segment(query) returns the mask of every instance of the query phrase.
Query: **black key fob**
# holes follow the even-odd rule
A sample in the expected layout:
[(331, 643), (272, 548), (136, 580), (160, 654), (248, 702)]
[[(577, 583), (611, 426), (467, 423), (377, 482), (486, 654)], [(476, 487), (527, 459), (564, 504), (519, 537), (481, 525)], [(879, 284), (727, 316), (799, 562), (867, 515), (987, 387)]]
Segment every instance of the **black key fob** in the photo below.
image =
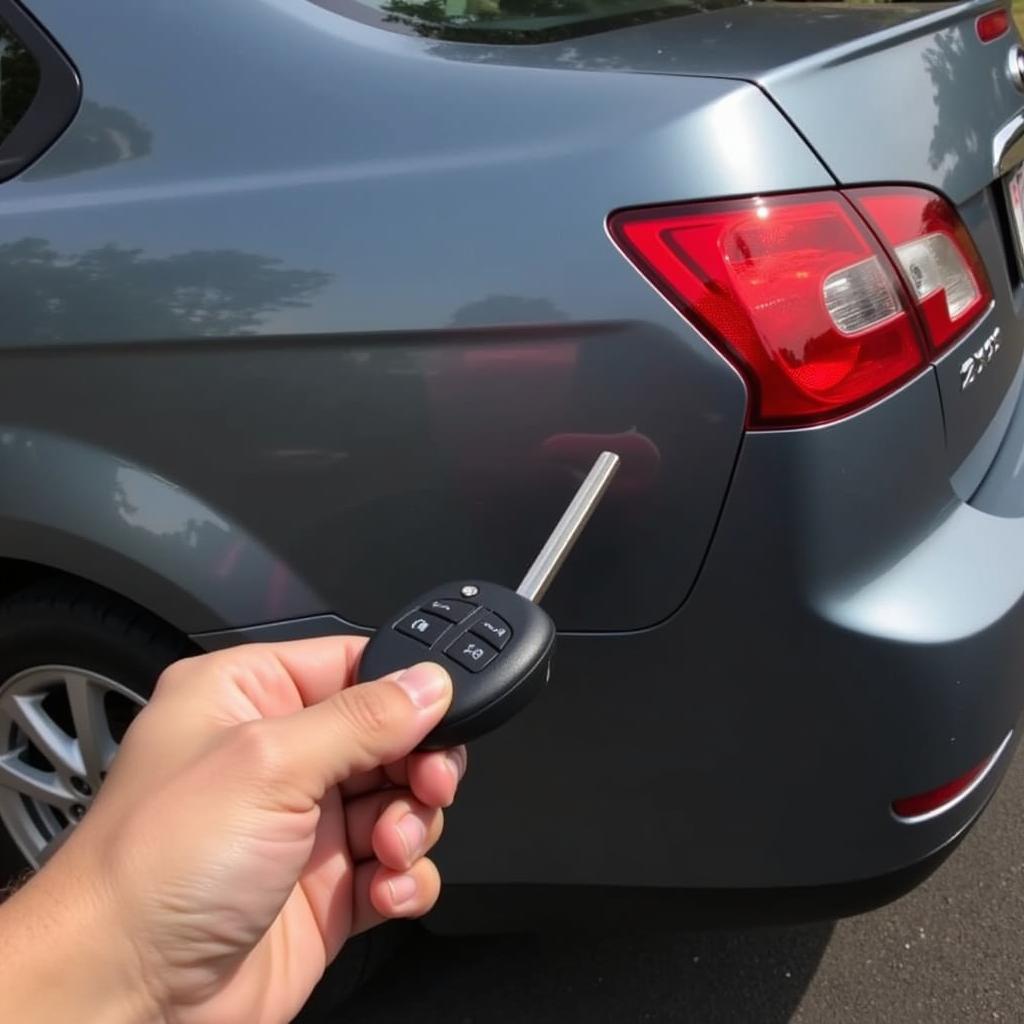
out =
[(615, 474), (620, 459), (612, 452), (601, 453), (515, 592), (496, 583), (464, 581), (441, 585), (412, 602), (377, 631), (364, 650), (357, 678), (362, 684), (426, 660), (439, 663), (450, 673), (454, 688), (452, 704), (440, 723), (425, 739), (418, 749), (433, 750), (465, 743), (491, 731), (522, 709), (548, 681), (556, 633), (553, 621), (536, 603), (542, 598)]
[(420, 745), (420, 750), (434, 750), (466, 743), (496, 728), (523, 708), (548, 681), (556, 633), (553, 621), (538, 605), (504, 586), (480, 581), (459, 581), (439, 586), (410, 603), (376, 632), (363, 652), (359, 670), (359, 682), (371, 681), (423, 661), (433, 661), (444, 667), (453, 679), (453, 700), (445, 716)]

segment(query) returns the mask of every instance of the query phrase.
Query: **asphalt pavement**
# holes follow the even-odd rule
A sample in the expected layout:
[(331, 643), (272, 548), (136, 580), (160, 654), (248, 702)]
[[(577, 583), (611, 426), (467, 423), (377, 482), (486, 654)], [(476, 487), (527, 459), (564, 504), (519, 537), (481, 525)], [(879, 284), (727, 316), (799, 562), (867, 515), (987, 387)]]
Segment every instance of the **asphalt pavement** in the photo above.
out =
[(947, 862), (918, 890), (881, 910), (838, 922), (786, 928), (645, 934), (542, 935), (455, 939), (422, 935), (413, 940), (351, 1004), (323, 1018), (353, 1024), (545, 1024), (661, 1022), (696, 1024), (971, 1024), (978, 1022), (1024, 1022), (1024, 755), (1019, 753), (1001, 789), (976, 827)]

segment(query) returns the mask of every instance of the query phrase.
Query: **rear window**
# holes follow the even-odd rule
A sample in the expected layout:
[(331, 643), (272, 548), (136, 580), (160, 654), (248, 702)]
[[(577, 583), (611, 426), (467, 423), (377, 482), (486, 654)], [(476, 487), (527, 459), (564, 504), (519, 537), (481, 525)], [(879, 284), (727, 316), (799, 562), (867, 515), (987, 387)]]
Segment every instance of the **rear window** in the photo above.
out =
[[(511, 44), (545, 43), (680, 16), (759, 4), (766, 0), (311, 0), (317, 5), (362, 22), (409, 34), (461, 42)], [(805, 0), (817, 7), (869, 6), (878, 9), (892, 3), (910, 7), (910, 0)], [(928, 7), (950, 5), (943, 0), (911, 0), (924, 13)]]
[(0, 143), (2, 143), (25, 115), (38, 91), (40, 82), (40, 68), (36, 59), (4, 20), (0, 20)]
[(506, 44), (547, 42), (694, 13), (744, 6), (748, 0), (616, 0), (312, 0), (318, 5), (357, 20), (411, 34), (456, 41)]

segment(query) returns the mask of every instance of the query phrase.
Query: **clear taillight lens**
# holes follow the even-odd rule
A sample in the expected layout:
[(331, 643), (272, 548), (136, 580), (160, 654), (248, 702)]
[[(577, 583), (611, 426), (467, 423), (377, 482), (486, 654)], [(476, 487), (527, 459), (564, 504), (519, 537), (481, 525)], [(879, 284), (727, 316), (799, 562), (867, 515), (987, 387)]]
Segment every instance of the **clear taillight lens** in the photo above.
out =
[(946, 348), (975, 323), (992, 301), (991, 290), (983, 265), (971, 238), (952, 206), (940, 196), (924, 189), (898, 188), (855, 190), (848, 193), (881, 237), (893, 250), (904, 277), (915, 298), (923, 319), (931, 346), (936, 352)]
[(896, 247), (896, 254), (918, 301), (923, 302), (937, 292), (944, 292), (947, 316), (950, 321), (956, 320), (969, 311), (979, 298), (979, 288), (950, 238), (942, 234), (934, 233)]
[(823, 291), (826, 307), (835, 326), (844, 334), (855, 334), (878, 325), (901, 313), (902, 305), (891, 275), (876, 255), (868, 259), (833, 273), (824, 280)]

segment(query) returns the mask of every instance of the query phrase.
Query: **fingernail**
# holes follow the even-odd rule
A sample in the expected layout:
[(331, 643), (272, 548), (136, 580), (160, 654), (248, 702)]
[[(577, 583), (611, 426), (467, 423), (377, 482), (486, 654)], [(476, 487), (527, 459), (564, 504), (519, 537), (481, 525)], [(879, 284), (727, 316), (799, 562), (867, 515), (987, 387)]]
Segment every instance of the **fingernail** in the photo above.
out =
[(420, 663), (406, 670), (396, 677), (396, 681), (405, 691), (414, 705), (421, 709), (429, 708), (448, 694), (450, 684), (446, 673), (437, 665), (430, 663)]
[(410, 857), (414, 857), (421, 851), (426, 839), (426, 829), (422, 821), (416, 816), (412, 814), (406, 814), (398, 821), (397, 826), (407, 853)]
[(451, 751), (446, 754), (446, 759), (449, 767), (457, 783), (461, 780), (464, 770), (464, 762), (461, 755), (457, 752)]
[(410, 875), (397, 875), (387, 882), (393, 906), (399, 907), (408, 902), (415, 896), (417, 889), (416, 880)]

